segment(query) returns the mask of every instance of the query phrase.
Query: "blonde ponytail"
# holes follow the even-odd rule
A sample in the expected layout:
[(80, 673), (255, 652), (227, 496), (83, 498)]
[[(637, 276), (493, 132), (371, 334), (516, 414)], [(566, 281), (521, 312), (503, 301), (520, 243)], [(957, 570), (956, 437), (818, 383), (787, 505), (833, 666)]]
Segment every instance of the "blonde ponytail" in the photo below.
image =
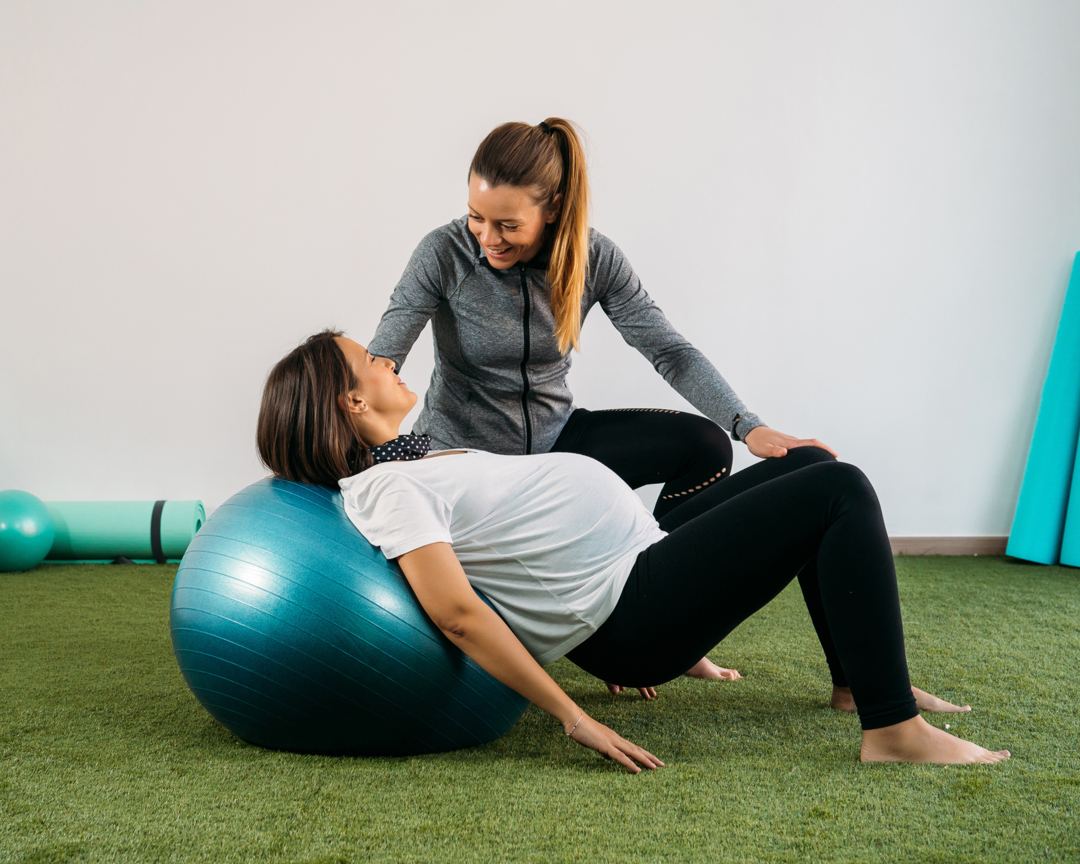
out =
[(562, 205), (550, 256), (548, 272), (552, 309), (556, 324), (556, 335), (560, 350), (566, 354), (571, 347), (580, 350), (581, 308), (589, 260), (589, 190), (584, 151), (576, 131), (570, 122), (559, 118), (549, 118), (544, 121), (558, 141), (563, 165)]
[(581, 308), (589, 260), (589, 190), (584, 149), (574, 124), (562, 118), (552, 117), (535, 126), (523, 123), (507, 123), (494, 129), (481, 144), (473, 158), (469, 172), (494, 186), (506, 185), (534, 190), (538, 204), (547, 208), (557, 194), (562, 193), (560, 213), (555, 226), (547, 274), (556, 338), (560, 351), (567, 353), (571, 348), (580, 349)]

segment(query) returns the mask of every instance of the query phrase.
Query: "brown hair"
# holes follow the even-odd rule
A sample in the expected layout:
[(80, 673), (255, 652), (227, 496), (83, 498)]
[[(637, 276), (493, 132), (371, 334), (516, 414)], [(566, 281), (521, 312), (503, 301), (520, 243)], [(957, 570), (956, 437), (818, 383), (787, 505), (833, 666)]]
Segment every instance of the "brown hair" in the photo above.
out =
[(588, 215), (589, 193), (584, 151), (574, 124), (561, 118), (550, 117), (537, 126), (516, 122), (506, 123), (493, 130), (479, 146), (470, 166), (470, 174), (482, 179), (492, 186), (510, 186), (536, 190), (536, 202), (546, 208), (558, 192), (564, 194), (553, 240), (547, 274), (559, 348), (564, 353), (579, 346), (581, 323), (581, 303), (588, 269), (589, 241)]
[(288, 480), (337, 488), (337, 480), (371, 467), (373, 462), (370, 452), (360, 439), (337, 398), (355, 388), (357, 382), (335, 338), (343, 334), (339, 331), (327, 329), (308, 338), (273, 367), (264, 387), (257, 426), (257, 445), (261, 461), (277, 475)]

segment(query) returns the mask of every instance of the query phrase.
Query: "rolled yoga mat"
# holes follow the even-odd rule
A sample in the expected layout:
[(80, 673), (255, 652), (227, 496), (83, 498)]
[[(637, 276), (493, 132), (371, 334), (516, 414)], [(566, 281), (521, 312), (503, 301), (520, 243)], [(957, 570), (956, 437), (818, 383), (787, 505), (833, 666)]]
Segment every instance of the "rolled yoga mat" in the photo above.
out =
[(87, 561), (116, 559), (122, 557), (137, 561), (156, 561), (160, 563), (181, 558), (195, 534), (206, 520), (202, 501), (142, 501), (138, 502), (45, 502), (55, 522), (55, 539), (46, 560)]
[[(1080, 252), (1075, 258), (1041, 399), (1030, 450), (1007, 547), (1007, 555), (1044, 564), (1057, 564), (1061, 552), (1067, 513), (1074, 471), (1080, 426)], [(1076, 513), (1074, 523), (1080, 523), (1080, 513)]]

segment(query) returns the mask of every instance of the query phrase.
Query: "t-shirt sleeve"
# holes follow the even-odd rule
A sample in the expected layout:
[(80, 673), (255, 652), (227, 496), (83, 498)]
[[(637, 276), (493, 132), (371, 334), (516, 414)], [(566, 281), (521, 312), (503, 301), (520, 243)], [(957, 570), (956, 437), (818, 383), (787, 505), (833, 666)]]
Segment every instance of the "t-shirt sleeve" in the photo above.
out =
[(376, 475), (356, 480), (342, 490), (346, 514), (357, 528), (372, 545), (379, 547), (389, 560), (426, 545), (438, 542), (451, 543), (450, 525), (452, 512), (449, 503), (416, 478), (393, 468), (379, 470)]

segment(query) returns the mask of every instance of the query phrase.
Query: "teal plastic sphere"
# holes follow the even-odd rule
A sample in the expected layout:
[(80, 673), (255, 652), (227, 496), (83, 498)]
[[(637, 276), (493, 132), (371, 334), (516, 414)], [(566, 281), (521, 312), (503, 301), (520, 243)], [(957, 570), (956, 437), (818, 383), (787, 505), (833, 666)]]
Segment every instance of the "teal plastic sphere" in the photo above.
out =
[(43, 561), (52, 547), (55, 531), (53, 519), (45, 504), (33, 494), (17, 490), (0, 491), (0, 572), (14, 572), (32, 569)]
[(184, 678), (198, 700), (217, 721), (251, 744), (292, 752), (376, 756), (406, 756), (474, 746), (498, 739), (516, 723), (530, 703), (491, 676), (443, 636), (420, 606), (399, 567), (366, 540), (346, 516), (340, 492), (274, 478), (254, 483), (218, 507), (191, 541), (177, 572), (171, 603), (170, 626), (174, 652)]

